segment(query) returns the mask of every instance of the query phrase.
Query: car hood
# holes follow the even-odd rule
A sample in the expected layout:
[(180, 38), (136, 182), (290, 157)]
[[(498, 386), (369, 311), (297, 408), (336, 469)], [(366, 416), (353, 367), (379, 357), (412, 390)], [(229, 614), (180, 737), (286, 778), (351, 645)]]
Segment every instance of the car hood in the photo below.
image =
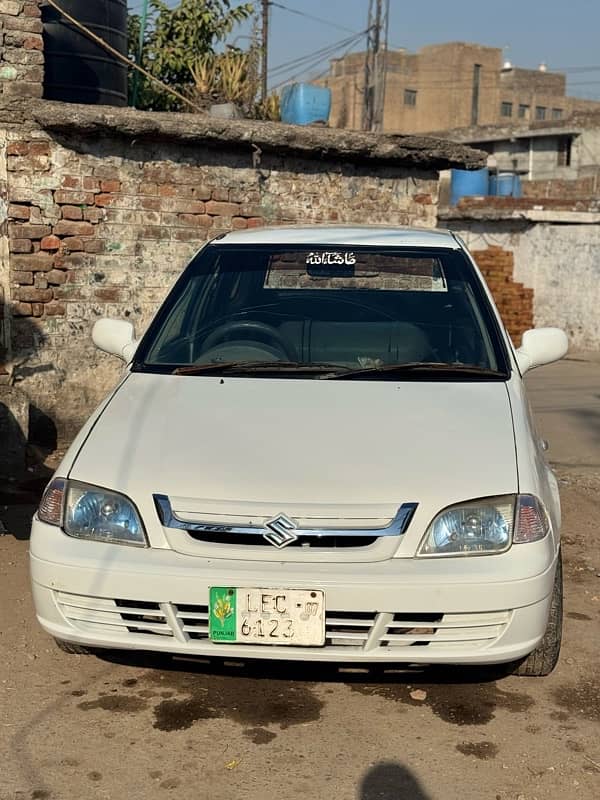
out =
[(151, 508), (153, 493), (170, 496), (175, 511), (192, 511), (200, 514), (251, 517), (285, 512), (300, 518), (390, 519), (402, 502), (418, 502), (432, 515), (445, 506), (465, 499), (517, 492), (517, 477), (514, 435), (507, 390), (503, 382), (389, 381), (342, 381), (161, 375), (133, 373), (124, 381), (93, 426), (69, 473), (72, 478), (119, 491), (131, 497), (142, 508)]

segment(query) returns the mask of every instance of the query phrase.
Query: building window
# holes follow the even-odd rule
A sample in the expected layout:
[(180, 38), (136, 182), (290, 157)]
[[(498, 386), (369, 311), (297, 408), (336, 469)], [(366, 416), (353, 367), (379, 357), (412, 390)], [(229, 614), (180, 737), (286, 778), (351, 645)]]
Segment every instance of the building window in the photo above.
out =
[(558, 139), (557, 164), (560, 167), (571, 167), (572, 145), (572, 139), (568, 136), (563, 136)]
[(417, 90), (405, 89), (404, 92), (404, 105), (408, 106), (415, 107), (417, 103)]
[(530, 110), (530, 106), (526, 104), (521, 104), (519, 105), (518, 114), (519, 118), (524, 119), (528, 119), (529, 117)]
[(513, 109), (513, 104), (510, 102), (501, 102), (501, 117), (512, 117)]
[(546, 107), (538, 106), (536, 108), (536, 120), (542, 121), (546, 119), (546, 114), (547, 110)]
[(471, 124), (474, 126), (478, 124), (479, 118), (479, 103), (481, 84), (482, 65), (478, 64), (474, 64), (473, 71), (472, 107), (471, 108)]
[(552, 119), (561, 119), (563, 116), (563, 110), (558, 108), (553, 108), (552, 111)]

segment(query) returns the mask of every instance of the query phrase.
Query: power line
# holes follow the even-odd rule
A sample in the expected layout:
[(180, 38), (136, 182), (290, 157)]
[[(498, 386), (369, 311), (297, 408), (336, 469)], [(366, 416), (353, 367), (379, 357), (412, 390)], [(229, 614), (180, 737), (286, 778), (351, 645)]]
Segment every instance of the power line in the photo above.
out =
[(591, 65), (589, 66), (560, 67), (551, 68), (550, 72), (576, 73), (583, 72), (596, 71), (600, 71), (600, 65)]
[(330, 44), (322, 48), (288, 62), (281, 64), (269, 71), (270, 75), (287, 71), (301, 65), (302, 63), (314, 60), (314, 58), (320, 55), (325, 56), (331, 55), (342, 48), (350, 44), (354, 45), (361, 37), (365, 35), (366, 31), (362, 31), (344, 39)]
[(347, 46), (346, 54), (360, 39), (365, 34), (360, 34), (352, 38), (354, 40), (350, 42), (347, 41), (343, 44), (332, 49), (332, 52), (326, 53), (307, 63), (298, 73), (287, 77), (272, 87), (273, 90), (277, 89), (286, 84), (294, 81), (316, 67), (324, 61), (329, 59), (334, 53)]
[[(468, 87), (472, 86), (472, 78), (462, 77), (447, 77), (437, 80), (433, 78), (424, 80), (418, 76), (401, 73), (388, 70), (388, 76), (398, 76), (405, 83), (408, 88), (423, 89), (444, 89), (451, 88)], [(481, 81), (480, 87), (483, 89), (498, 89), (501, 93), (505, 91), (509, 93), (517, 91), (509, 87), (501, 87), (492, 75), (487, 75), (488, 79)], [(569, 81), (567, 85), (572, 86), (583, 85), (599, 82), (596, 80), (589, 80), (587, 81)], [(420, 70), (418, 75), (422, 75), (426, 70)], [(439, 73), (439, 70), (428, 70), (431, 72)], [(351, 75), (341, 76), (350, 79)]]
[(356, 33), (356, 31), (329, 20), (324, 19), (295, 9), (290, 8), (277, 2), (270, 0), (269, 5), (271, 6), (305, 18), (322, 23), (323, 24), (351, 33)]
[(330, 54), (342, 48), (351, 42), (354, 43), (365, 34), (360, 34), (331, 44), (319, 50), (313, 51), (305, 55), (279, 65), (270, 70), (270, 74), (284, 72), (299, 66), (304, 62), (311, 61), (317, 56)]
[[(272, 88), (276, 89), (285, 84), (296, 80), (317, 67), (325, 61), (331, 58), (337, 52), (345, 45), (338, 45), (329, 52), (314, 59), (305, 64), (300, 71), (293, 75), (289, 75)], [(356, 36), (352, 42), (348, 43), (346, 41), (347, 48), (345, 53), (348, 53), (356, 44), (361, 38), (361, 36)], [(326, 75), (329, 70), (327, 68), (323, 74)]]
[[(327, 69), (321, 72), (314, 76), (313, 76), (312, 80), (317, 80), (322, 78), (326, 76), (329, 72), (329, 66)], [(346, 56), (350, 51), (354, 45), (355, 44), (351, 44), (344, 53), (341, 54), (340, 58), (342, 58)]]

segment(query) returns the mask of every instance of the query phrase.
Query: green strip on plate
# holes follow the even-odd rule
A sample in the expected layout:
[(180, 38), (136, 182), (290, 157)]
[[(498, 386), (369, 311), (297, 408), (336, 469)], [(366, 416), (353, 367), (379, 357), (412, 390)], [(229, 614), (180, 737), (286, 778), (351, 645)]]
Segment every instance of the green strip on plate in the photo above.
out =
[(210, 587), (210, 594), (209, 617), (209, 635), (211, 640), (216, 641), (236, 641), (236, 589), (227, 587)]

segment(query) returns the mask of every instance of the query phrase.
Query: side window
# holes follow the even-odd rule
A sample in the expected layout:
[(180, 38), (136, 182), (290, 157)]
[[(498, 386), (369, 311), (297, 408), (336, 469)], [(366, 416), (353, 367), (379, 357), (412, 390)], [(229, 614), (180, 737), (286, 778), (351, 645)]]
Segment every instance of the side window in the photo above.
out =
[(199, 295), (198, 290), (199, 276), (189, 280), (168, 317), (149, 355), (150, 360), (159, 360), (164, 362), (173, 361), (179, 361), (186, 358), (188, 354), (184, 333), (188, 328), (187, 320), (194, 311), (193, 307), (198, 304), (197, 299)]

